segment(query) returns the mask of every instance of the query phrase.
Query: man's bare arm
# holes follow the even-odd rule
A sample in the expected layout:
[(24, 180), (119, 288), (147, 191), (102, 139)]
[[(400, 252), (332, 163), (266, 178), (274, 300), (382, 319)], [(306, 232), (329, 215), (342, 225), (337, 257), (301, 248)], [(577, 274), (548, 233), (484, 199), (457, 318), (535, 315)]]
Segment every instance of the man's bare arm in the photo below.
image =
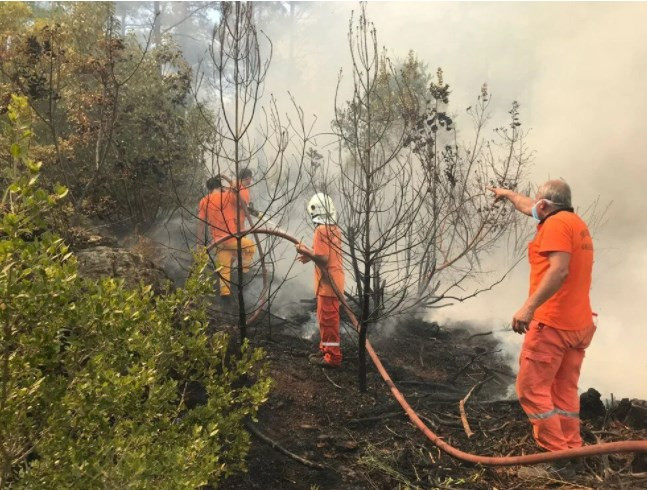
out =
[(557, 292), (564, 282), (567, 277), (569, 272), (570, 254), (566, 252), (551, 252), (548, 255), (550, 265), (546, 273), (540, 282), (535, 292), (527, 299), (526, 303), (534, 310), (535, 310), (544, 303)]
[(548, 255), (549, 267), (533, 294), (529, 296), (522, 307), (513, 317), (512, 324), (513, 330), (519, 333), (525, 333), (529, 325), (533, 318), (535, 310), (544, 303), (557, 292), (564, 282), (567, 277), (569, 272), (570, 256), (569, 252), (550, 252)]
[(303, 254), (304, 250), (308, 252), (314, 256), (314, 262), (318, 265), (322, 267), (327, 267), (329, 259), (328, 255), (314, 255), (314, 252), (304, 244), (300, 243), (296, 245), (297, 252), (300, 254), (299, 262), (305, 263), (309, 262), (310, 258)]
[(534, 200), (527, 196), (515, 192), (509, 189), (490, 187), (486, 188), (495, 194), (495, 202), (504, 199), (509, 200), (515, 207), (519, 211), (529, 216), (532, 216), (532, 208), (534, 204)]

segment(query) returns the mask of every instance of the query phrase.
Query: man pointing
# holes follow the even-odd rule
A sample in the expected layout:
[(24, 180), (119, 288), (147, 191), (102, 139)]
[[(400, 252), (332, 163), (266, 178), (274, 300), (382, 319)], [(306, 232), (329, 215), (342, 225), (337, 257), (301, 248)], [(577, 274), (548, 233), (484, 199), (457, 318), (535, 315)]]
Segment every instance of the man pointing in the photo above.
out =
[(521, 212), (538, 220), (536, 235), (527, 248), (530, 265), (530, 284), (528, 298), (512, 318), (512, 327), (518, 334), (526, 334), (520, 357), (520, 366), (517, 382), (517, 393), (522, 407), (532, 423), (534, 436), (539, 445), (549, 451), (553, 451), (583, 446), (580, 431), (578, 383), (582, 361), (596, 329), (589, 299), (593, 260), (593, 244), (588, 228), (582, 219), (573, 212), (570, 187), (562, 180), (549, 180), (538, 189), (535, 199), (501, 188), (489, 188), (495, 195), (495, 201), (507, 199)]

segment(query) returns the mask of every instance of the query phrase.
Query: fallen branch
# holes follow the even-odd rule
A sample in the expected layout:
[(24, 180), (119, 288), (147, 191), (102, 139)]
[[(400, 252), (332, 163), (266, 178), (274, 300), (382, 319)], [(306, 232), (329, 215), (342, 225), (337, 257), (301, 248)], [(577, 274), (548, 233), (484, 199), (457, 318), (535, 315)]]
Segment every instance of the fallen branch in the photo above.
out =
[(482, 362), (478, 362), (477, 365), (482, 369), (489, 374), (490, 372), (496, 374), (508, 377), (512, 379), (516, 379), (516, 375), (508, 373), (504, 371), (496, 369), (491, 367), (485, 366)]
[(471, 360), (464, 366), (452, 377), (452, 381), (456, 380), (460, 375), (470, 367), (478, 360), (483, 357), (490, 354), (495, 354), (501, 352), (501, 348), (497, 350), (493, 350), (482, 352), (478, 354), (472, 356)]
[(396, 412), (389, 412), (379, 415), (364, 418), (356, 419), (352, 419), (348, 421), (348, 424), (355, 425), (367, 422), (371, 422), (378, 421), (399, 416), (405, 416), (406, 414), (401, 411)]
[(466, 414), (465, 409), (465, 405), (468, 400), (472, 394), (476, 389), (481, 387), (484, 383), (492, 379), (492, 376), (479, 382), (472, 387), (466, 395), (459, 403), (459, 409), (463, 426), (466, 434), (468, 438), (471, 438), (474, 434), (469, 425)]
[(436, 426), (441, 425), (449, 427), (461, 428), (462, 426), (460, 422), (456, 421), (449, 420), (441, 418), (439, 415), (433, 412), (429, 412), (429, 417), (424, 415), (420, 414), (419, 415), (422, 419), (428, 422), (432, 426)]
[[(465, 399), (462, 399), (459, 403), (459, 410), (463, 427), (468, 438), (471, 438), (474, 434), (469, 425), (464, 407), (465, 403)], [(471, 393), (471, 390), (467, 395), (468, 397)]]
[(250, 422), (246, 422), (246, 426), (250, 432), (261, 440), (280, 452), (306, 466), (317, 469), (326, 469), (325, 466), (318, 463), (313, 462), (295, 454), (285, 448), (272, 439), (261, 432)]
[(469, 341), (476, 337), (483, 336), (493, 335), (493, 331), (490, 331), (488, 332), (474, 334), (469, 337), (468, 337), (467, 341)]
[(326, 370), (327, 369), (322, 367), (322, 371), (327, 379), (329, 380), (332, 385), (339, 389), (344, 389), (343, 387), (335, 383), (329, 376), (326, 371)]
[(483, 431), (487, 432), (495, 432), (501, 430), (513, 422), (514, 421), (508, 421), (497, 427), (491, 428), (493, 429), (487, 429)]

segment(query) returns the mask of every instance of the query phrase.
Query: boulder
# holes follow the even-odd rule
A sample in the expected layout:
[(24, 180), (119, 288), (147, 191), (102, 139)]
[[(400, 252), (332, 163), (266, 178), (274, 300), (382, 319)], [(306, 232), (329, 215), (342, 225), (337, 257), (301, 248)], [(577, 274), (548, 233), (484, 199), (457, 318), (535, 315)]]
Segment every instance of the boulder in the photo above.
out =
[(620, 401), (614, 413), (615, 417), (629, 427), (636, 430), (647, 429), (647, 401), (643, 400), (635, 399), (630, 400), (626, 398)]
[(158, 293), (162, 292), (169, 279), (165, 272), (151, 261), (147, 260), (141, 255), (124, 249), (104, 246), (98, 246), (80, 250), (76, 252), (79, 265), (79, 274), (84, 277), (96, 279), (103, 277), (123, 278), (129, 287), (137, 287), (141, 282), (152, 285), (154, 291)]
[(582, 420), (591, 420), (606, 416), (606, 409), (601, 399), (601, 394), (593, 388), (589, 388), (588, 390), (580, 395), (580, 416)]

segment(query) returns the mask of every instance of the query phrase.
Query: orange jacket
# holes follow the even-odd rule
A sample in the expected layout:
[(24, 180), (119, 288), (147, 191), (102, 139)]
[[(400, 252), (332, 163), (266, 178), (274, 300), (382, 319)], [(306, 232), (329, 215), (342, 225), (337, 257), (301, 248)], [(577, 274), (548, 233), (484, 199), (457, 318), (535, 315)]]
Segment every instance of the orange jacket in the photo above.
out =
[(589, 296), (592, 277), (593, 253), (593, 242), (586, 224), (574, 212), (562, 211), (549, 217), (542, 223), (538, 225), (536, 236), (529, 244), (528, 251), (530, 266), (530, 295), (535, 291), (549, 266), (548, 252), (566, 252), (570, 254), (569, 274), (559, 290), (535, 311), (534, 320), (558, 329), (567, 330), (579, 330), (593, 325), (593, 319)]
[[(318, 225), (315, 229), (313, 243), (313, 250), (315, 255), (328, 257), (328, 262), (327, 269), (332, 281), (342, 294), (344, 290), (344, 273), (341, 249), (341, 230), (335, 225)], [(337, 297), (329, 283), (323, 278), (321, 273), (317, 267), (315, 267), (315, 292), (319, 296)]]
[[(238, 221), (240, 224), (240, 231), (248, 230), (248, 224), (245, 213), (244, 209), (243, 204), (248, 207), (250, 203), (250, 193), (248, 188), (241, 183), (237, 190), (238, 198), (241, 200), (238, 215)], [(234, 200), (233, 205), (235, 209), (238, 206)]]
[(213, 239), (215, 241), (236, 232), (236, 226), (235, 221), (236, 217), (235, 210), (235, 199), (230, 191), (218, 189), (200, 199), (198, 216), (200, 220), (208, 223), (210, 232)]

